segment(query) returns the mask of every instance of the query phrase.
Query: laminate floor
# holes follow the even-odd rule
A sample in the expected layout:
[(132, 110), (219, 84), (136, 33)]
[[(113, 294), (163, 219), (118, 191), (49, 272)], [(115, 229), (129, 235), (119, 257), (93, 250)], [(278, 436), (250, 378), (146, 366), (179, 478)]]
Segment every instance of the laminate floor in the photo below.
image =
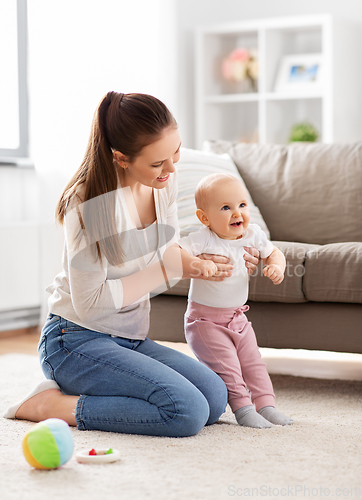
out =
[(40, 329), (37, 327), (33, 328), (3, 332), (0, 332), (0, 355), (10, 353), (37, 354), (37, 345), (39, 340), (40, 334)]

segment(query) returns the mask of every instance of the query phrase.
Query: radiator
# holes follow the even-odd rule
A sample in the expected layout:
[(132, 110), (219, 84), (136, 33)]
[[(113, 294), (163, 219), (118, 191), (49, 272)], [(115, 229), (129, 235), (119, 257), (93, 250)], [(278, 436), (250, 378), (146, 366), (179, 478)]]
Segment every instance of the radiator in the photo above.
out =
[(40, 305), (41, 301), (40, 292), (40, 225), (33, 223), (24, 222), (15, 224), (0, 224), (0, 331), (10, 330), (30, 327), (38, 325), (40, 320)]

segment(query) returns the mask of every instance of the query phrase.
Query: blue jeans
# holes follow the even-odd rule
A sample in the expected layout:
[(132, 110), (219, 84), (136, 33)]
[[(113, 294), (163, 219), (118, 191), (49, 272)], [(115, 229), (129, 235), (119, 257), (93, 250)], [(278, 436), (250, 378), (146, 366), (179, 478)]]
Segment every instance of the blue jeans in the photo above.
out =
[(41, 365), (46, 378), (55, 380), (64, 394), (79, 395), (75, 413), (78, 430), (99, 430), (135, 434), (176, 437), (193, 436), (205, 426), (216, 422), (225, 410), (227, 401), (227, 389), (222, 379), (207, 367), (188, 356), (158, 344), (147, 338), (143, 340), (135, 340), (117, 337), (86, 329), (51, 313), (46, 321), (38, 347)]

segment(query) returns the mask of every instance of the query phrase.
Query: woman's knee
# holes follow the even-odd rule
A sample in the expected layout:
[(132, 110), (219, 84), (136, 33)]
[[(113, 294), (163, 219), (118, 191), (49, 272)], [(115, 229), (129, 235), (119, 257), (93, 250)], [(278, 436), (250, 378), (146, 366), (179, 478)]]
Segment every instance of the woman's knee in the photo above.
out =
[(218, 375), (213, 373), (213, 379), (210, 385), (210, 390), (206, 395), (197, 389), (196, 395), (186, 397), (187, 404), (183, 413), (178, 414), (175, 422), (178, 428), (178, 437), (185, 437), (197, 434), (205, 425), (209, 425), (218, 421), (220, 417), (225, 411), (227, 403), (227, 389), (225, 383)]
[(197, 389), (194, 387), (186, 393), (180, 394), (174, 408), (174, 413), (168, 415), (168, 424), (171, 434), (175, 437), (188, 437), (197, 434), (208, 422), (210, 414), (210, 408), (207, 400), (203, 394)]
[(210, 389), (206, 395), (195, 387), (189, 394), (183, 396), (181, 405), (179, 406), (181, 410), (177, 411), (173, 417), (173, 424), (175, 432), (175, 436), (180, 437), (194, 436), (206, 425), (213, 424), (218, 421), (220, 417), (225, 411), (227, 403), (227, 391), (225, 383), (216, 373), (212, 372), (211, 378)]
[(196, 362), (195, 369), (192, 376), (189, 377), (192, 383), (203, 395), (206, 399), (209, 410), (209, 414), (205, 425), (209, 425), (217, 422), (221, 415), (225, 412), (228, 398), (228, 392), (225, 384), (221, 377), (208, 367), (202, 363)]
[(212, 424), (218, 421), (221, 415), (225, 412), (228, 398), (227, 388), (224, 382), (219, 375), (215, 374), (214, 379), (210, 385), (210, 390), (207, 395), (207, 398), (209, 406), (209, 417), (206, 425)]

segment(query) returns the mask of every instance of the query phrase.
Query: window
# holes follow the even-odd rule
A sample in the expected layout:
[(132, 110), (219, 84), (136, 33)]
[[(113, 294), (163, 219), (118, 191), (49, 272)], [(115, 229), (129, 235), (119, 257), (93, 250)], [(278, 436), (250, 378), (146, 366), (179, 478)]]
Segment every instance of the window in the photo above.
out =
[(28, 141), (28, 106), (27, 83), (27, 5), (26, 0), (1, 0), (0, 5), (0, 68), (1, 72), (0, 85), (0, 164), (16, 164), (18, 159), (28, 157), (29, 152)]

